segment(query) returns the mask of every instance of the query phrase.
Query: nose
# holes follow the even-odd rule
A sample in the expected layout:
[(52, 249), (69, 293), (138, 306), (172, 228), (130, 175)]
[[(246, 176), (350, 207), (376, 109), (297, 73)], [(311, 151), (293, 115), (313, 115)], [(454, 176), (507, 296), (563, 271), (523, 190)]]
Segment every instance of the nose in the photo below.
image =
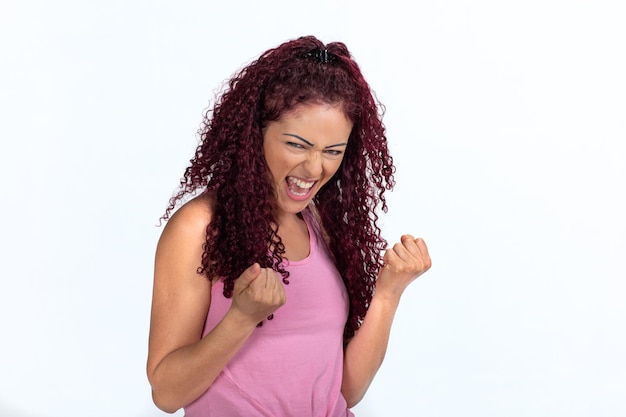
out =
[(317, 152), (311, 152), (308, 157), (304, 164), (304, 168), (306, 173), (308, 177), (315, 178), (320, 177), (323, 171), (323, 163), (321, 155)]

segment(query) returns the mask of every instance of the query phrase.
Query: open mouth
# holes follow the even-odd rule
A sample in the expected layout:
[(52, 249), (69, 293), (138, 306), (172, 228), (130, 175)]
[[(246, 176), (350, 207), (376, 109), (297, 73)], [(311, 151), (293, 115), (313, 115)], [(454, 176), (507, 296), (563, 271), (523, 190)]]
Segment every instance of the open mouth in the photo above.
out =
[(293, 177), (286, 177), (287, 186), (288, 190), (291, 195), (298, 198), (306, 198), (312, 190), (314, 185), (315, 185), (316, 181), (305, 181), (301, 179)]

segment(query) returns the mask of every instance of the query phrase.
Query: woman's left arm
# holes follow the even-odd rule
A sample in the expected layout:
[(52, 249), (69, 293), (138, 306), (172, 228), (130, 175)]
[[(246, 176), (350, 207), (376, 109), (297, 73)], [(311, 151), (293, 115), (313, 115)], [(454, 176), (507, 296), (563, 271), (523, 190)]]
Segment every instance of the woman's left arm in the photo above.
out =
[(420, 238), (416, 239), (409, 235), (403, 235), (398, 243), (386, 251), (384, 258), (385, 265), (381, 270), (377, 278), (375, 291), (367, 313), (361, 326), (346, 346), (344, 357), (342, 392), (350, 408), (356, 405), (364, 396), (384, 358), (388, 343), (392, 322), (402, 294), (409, 284), (431, 267), (431, 261), (425, 242)]

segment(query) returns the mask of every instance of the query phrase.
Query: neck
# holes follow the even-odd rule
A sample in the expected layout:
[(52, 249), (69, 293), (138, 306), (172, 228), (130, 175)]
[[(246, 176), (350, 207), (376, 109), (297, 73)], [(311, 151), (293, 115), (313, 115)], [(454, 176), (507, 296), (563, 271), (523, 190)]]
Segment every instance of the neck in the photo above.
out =
[(293, 225), (298, 224), (303, 221), (302, 215), (299, 213), (283, 213), (285, 212), (280, 213), (276, 212), (274, 215), (274, 219), (278, 227), (288, 228), (288, 227)]

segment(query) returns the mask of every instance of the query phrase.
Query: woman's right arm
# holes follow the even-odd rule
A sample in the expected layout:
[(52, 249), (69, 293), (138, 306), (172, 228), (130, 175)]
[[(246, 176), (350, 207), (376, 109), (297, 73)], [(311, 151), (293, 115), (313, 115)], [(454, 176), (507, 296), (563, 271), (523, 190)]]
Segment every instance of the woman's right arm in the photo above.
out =
[(202, 333), (211, 299), (211, 283), (205, 276), (196, 273), (201, 261), (205, 239), (206, 227), (211, 220), (211, 212), (207, 197), (203, 196), (191, 201), (179, 209), (168, 222), (158, 243), (156, 254), (147, 371), (155, 404), (164, 411), (172, 413), (190, 403), (206, 391), (224, 367), (245, 342), (261, 320), (273, 312), (285, 302), (284, 290), (277, 274), (271, 270), (261, 269), (257, 263), (247, 269), (235, 283), (232, 306), (218, 325), (202, 339)]

